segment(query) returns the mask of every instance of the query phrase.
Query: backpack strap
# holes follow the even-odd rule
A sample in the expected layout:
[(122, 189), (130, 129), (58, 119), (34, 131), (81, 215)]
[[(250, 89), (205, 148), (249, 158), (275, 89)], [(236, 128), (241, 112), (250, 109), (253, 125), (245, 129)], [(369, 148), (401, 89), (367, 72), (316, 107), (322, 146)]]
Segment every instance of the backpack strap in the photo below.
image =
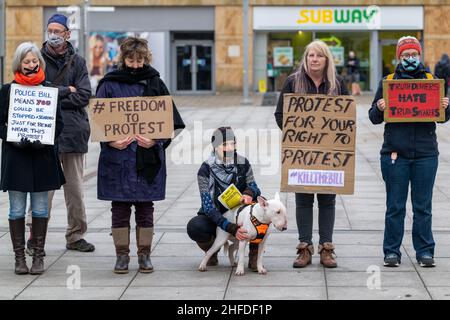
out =
[(75, 54), (72, 54), (69, 59), (66, 63), (62, 69), (61, 68), (53, 81), (53, 85), (55, 86), (59, 86), (62, 82), (64, 78), (72, 64), (75, 58)]
[[(429, 80), (430, 80), (434, 79), (432, 74), (427, 72), (424, 74), (426, 74), (426, 78)], [(394, 78), (394, 73), (390, 73), (392, 74), (387, 75), (386, 80), (393, 80)]]

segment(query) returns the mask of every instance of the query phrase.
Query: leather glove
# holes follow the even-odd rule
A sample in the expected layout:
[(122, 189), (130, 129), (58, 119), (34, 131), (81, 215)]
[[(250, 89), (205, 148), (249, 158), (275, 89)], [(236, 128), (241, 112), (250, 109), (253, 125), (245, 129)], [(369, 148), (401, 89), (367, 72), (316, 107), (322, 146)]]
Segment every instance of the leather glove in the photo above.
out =
[(13, 144), (15, 147), (23, 149), (26, 148), (30, 147), (32, 145), (31, 141), (27, 138), (22, 137), (20, 141), (21, 142), (13, 142)]
[(45, 147), (45, 145), (44, 145), (39, 141), (41, 140), (36, 140), (31, 143), (31, 147), (36, 150), (37, 150), (41, 149)]
[(226, 227), (226, 231), (231, 234), (231, 235), (236, 236), (237, 230), (238, 232), (239, 226), (237, 224), (233, 223), (228, 223)]

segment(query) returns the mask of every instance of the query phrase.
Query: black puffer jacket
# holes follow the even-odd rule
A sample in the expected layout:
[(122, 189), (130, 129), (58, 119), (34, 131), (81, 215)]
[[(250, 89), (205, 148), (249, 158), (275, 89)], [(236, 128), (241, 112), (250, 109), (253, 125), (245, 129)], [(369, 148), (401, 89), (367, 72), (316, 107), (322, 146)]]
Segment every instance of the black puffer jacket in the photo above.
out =
[[(284, 84), (283, 88), (280, 94), (275, 113), (274, 114), (278, 126), (282, 131), (283, 127), (283, 95), (286, 93), (295, 93), (295, 77), (296, 77), (295, 73), (289, 76), (286, 80)], [(327, 94), (328, 90), (328, 86), (325, 80), (321, 83), (319, 87), (316, 86), (311, 78), (306, 74), (306, 76), (308, 83), (308, 87), (307, 94)], [(336, 80), (338, 84), (338, 95), (350, 95), (345, 84), (342, 77), (338, 76), (337, 75)]]
[[(436, 126), (435, 122), (410, 122), (406, 123), (386, 123), (384, 130), (384, 140), (380, 154), (390, 154), (395, 151), (401, 156), (405, 158), (412, 159), (430, 156), (435, 156), (439, 154), (438, 149), (438, 144), (436, 134)], [(382, 79), (379, 85), (371, 107), (369, 111), (369, 118), (373, 124), (380, 124), (384, 122), (384, 113), (377, 108), (377, 101), (383, 97)], [(426, 72), (422, 63), (415, 72), (406, 72), (400, 63), (395, 70), (394, 79), (426, 79)], [(445, 123), (450, 119), (450, 108), (447, 108), (445, 114)]]
[[(53, 84), (54, 81), (67, 63), (72, 55), (76, 55), (75, 56), (69, 68), (60, 84), (55, 85), (59, 90), (59, 97), (64, 125), (64, 129), (58, 140), (59, 153), (87, 153), (88, 149), (88, 142), (90, 134), (90, 129), (88, 117), (86, 109), (91, 95), (91, 88), (85, 60), (77, 54), (71, 44), (68, 42), (68, 51), (64, 58), (63, 63), (50, 55), (46, 48), (46, 44), (44, 42), (42, 52), (46, 65), (46, 80)], [(77, 91), (72, 94), (68, 86), (74, 86)]]

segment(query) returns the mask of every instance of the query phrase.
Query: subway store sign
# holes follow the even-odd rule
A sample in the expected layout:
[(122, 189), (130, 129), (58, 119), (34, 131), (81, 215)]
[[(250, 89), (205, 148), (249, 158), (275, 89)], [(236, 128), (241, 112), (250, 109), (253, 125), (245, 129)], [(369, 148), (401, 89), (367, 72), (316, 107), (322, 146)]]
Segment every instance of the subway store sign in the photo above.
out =
[(276, 31), (281, 30), (289, 31), (296, 30), (407, 30), (423, 30), (424, 11), (422, 6), (338, 6), (334, 7), (326, 6), (309, 6), (263, 7), (255, 6), (253, 9), (253, 26), (254, 30)]
[(375, 24), (380, 17), (380, 8), (375, 6), (364, 8), (346, 8), (324, 9), (319, 8), (305, 9), (301, 9), (299, 12), (300, 17), (297, 21), (298, 25), (309, 24), (359, 24), (364, 23), (371, 24)]

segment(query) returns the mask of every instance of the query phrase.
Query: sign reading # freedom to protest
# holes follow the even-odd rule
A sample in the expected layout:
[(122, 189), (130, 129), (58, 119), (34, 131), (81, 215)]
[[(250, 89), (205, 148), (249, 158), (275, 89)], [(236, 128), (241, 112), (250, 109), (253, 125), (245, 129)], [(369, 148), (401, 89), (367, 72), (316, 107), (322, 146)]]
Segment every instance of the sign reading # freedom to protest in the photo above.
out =
[(354, 190), (356, 121), (356, 105), (353, 96), (300, 95), (296, 94), (284, 94), (282, 148), (281, 152), (282, 168), (281, 191), (288, 192), (313, 193), (353, 194)]
[(42, 144), (53, 145), (54, 141), (58, 93), (58, 88), (53, 88), (41, 86), (25, 86), (13, 83), (11, 85), (9, 107), (7, 137), (7, 141), (14, 142), (19, 142), (22, 138), (26, 138), (32, 141), (39, 140)]
[(445, 111), (441, 104), (442, 99), (444, 96), (444, 80), (440, 79), (430, 80), (418, 79), (412, 80), (383, 80), (383, 87), (384, 99), (386, 103), (386, 108), (384, 112), (384, 118), (385, 122), (426, 122), (445, 121)]
[(172, 137), (174, 127), (173, 120), (173, 108), (171, 96), (160, 96), (156, 97), (139, 97), (117, 98), (90, 99), (89, 111), (91, 130), (91, 140), (104, 142), (122, 140), (129, 136), (140, 135), (150, 139), (167, 139)]

